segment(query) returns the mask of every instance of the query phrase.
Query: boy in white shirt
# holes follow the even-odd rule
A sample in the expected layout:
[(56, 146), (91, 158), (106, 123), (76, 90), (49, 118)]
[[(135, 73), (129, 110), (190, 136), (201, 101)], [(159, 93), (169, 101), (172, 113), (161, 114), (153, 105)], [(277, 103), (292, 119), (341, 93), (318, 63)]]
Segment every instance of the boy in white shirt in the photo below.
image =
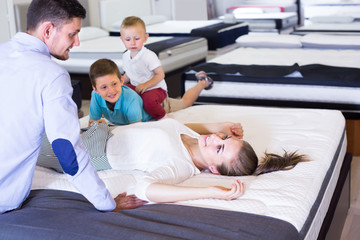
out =
[[(128, 51), (123, 54), (123, 68), (125, 72), (124, 77), (124, 82), (139, 94), (143, 100), (143, 108), (155, 119), (162, 119), (166, 114), (166, 112), (162, 106), (163, 101), (167, 99), (167, 86), (164, 79), (165, 75), (159, 59), (155, 53), (144, 47), (144, 43), (147, 41), (148, 35), (146, 32), (145, 24), (142, 19), (131, 15), (123, 20), (120, 31), (122, 36), (120, 37)], [(207, 81), (211, 78), (206, 78), (199, 82), (187, 95), (188, 99), (183, 97), (183, 101), (185, 105), (183, 108), (190, 106), (197, 98), (202, 90), (211, 86), (212, 86), (212, 81)]]

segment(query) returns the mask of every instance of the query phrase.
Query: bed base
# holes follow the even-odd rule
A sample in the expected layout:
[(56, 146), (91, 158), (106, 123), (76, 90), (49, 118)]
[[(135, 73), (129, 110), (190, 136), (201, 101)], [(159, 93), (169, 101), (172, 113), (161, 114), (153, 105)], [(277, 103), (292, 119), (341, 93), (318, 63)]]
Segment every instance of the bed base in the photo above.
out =
[(343, 227), (346, 220), (347, 215), (350, 204), (350, 182), (352, 155), (351, 153), (346, 153), (337, 184), (327, 213), (323, 222), (320, 232), (318, 236), (318, 240), (336, 240), (340, 239), (342, 232)]

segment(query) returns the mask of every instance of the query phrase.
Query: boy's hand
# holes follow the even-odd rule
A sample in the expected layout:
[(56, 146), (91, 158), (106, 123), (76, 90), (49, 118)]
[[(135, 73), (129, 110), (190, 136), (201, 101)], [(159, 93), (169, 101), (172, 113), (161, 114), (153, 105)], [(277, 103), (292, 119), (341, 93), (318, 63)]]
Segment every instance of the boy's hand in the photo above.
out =
[(107, 123), (105, 119), (101, 119), (96, 122), (101, 123), (102, 123), (106, 125), (107, 125)]
[(89, 126), (94, 122), (102, 123), (106, 125), (107, 125), (107, 123), (105, 119), (94, 120), (90, 119), (89, 120), (88, 126)]
[(143, 83), (138, 85), (135, 87), (136, 92), (140, 94), (143, 94), (148, 88), (146, 84), (147, 83)]
[(94, 121), (95, 123), (95, 120), (89, 119), (88, 126), (89, 128)]

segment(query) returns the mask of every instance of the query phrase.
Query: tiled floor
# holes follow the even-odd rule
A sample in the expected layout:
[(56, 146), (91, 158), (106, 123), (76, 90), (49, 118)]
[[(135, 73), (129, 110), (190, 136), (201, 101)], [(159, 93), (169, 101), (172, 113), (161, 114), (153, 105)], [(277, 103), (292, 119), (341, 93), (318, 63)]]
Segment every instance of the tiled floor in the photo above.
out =
[[(360, 239), (360, 156), (353, 157), (351, 168), (351, 180), (350, 207), (340, 240), (356, 240)], [(89, 110), (90, 102), (89, 100), (83, 100), (81, 109), (84, 115), (85, 116), (89, 114)]]
[(343, 230), (341, 237), (341, 240), (356, 240), (360, 239), (360, 155), (353, 158), (351, 166), (351, 179), (350, 202), (350, 207)]
[(79, 117), (85, 116), (89, 114), (90, 100), (84, 100), (83, 98), (81, 105), (81, 111), (80, 109)]

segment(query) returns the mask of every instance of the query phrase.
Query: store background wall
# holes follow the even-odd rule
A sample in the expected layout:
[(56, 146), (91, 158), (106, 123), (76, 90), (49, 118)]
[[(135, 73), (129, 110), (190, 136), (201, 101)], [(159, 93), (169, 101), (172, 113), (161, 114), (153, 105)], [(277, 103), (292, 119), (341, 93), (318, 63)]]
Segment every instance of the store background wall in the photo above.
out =
[(15, 33), (15, 25), (14, 14), (12, 10), (13, 3), (12, 1), (14, 0), (1, 0), (0, 3), (0, 27), (1, 31), (0, 38), (0, 42), (4, 42), (9, 40)]

